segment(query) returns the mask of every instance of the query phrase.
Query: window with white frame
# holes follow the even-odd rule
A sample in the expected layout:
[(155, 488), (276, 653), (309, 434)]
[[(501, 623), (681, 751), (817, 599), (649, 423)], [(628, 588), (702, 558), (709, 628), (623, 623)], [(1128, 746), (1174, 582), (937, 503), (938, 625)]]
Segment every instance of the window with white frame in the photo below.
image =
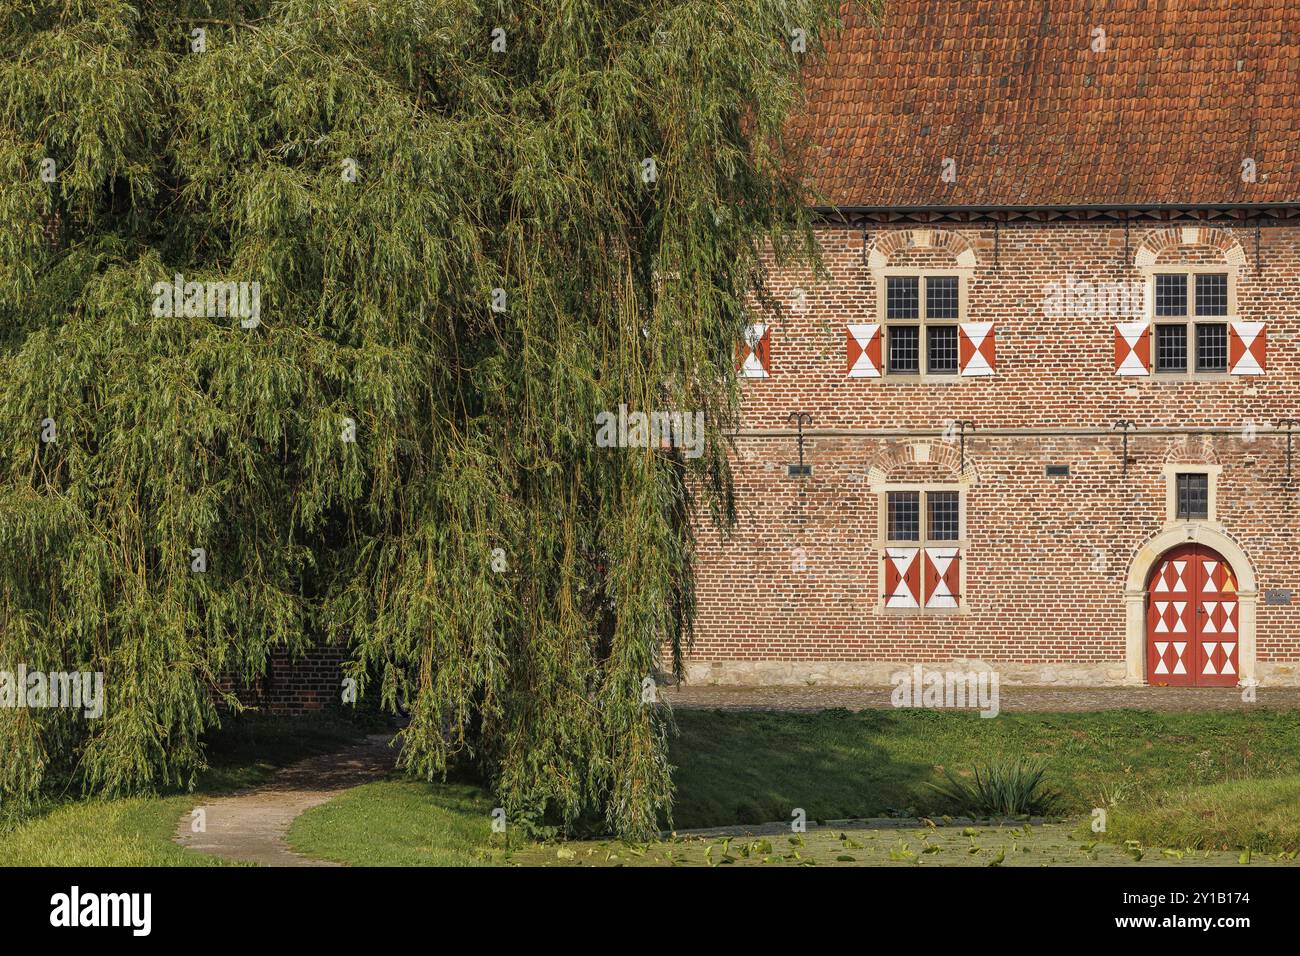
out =
[(959, 371), (958, 354), (958, 329), (963, 320), (964, 302), (961, 275), (956, 273), (885, 275), (884, 280), (884, 365), (886, 375), (957, 375)]

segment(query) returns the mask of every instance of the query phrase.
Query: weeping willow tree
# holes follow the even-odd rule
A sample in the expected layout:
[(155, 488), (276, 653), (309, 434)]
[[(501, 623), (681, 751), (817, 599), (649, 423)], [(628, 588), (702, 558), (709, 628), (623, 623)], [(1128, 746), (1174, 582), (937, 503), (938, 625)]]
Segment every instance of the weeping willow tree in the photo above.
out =
[[(190, 782), (203, 764), (202, 734), (221, 720), (222, 677), (256, 678), (272, 651), (342, 641), (361, 691), (410, 708), (400, 759), (411, 773), (432, 778), (463, 756), (482, 766), (512, 820), (572, 822), (585, 814), (628, 836), (655, 830), (671, 806), (667, 713), (642, 701), (645, 676), (679, 667), (693, 616), (691, 516), (726, 522), (732, 506), (725, 435), (736, 419), (735, 344), (764, 305), (762, 252), (813, 257), (806, 196), (784, 127), (799, 98), (799, 72), (838, 12), (828, 0), (565, 0), (552, 4), (411, 0), (171, 2), (0, 0), (0, 670), (103, 673), (106, 710), (97, 720), (67, 708), (0, 708), (0, 784), (5, 802), (25, 804), (55, 784), (119, 794)], [(594, 416), (620, 407), (704, 413), (700, 447), (599, 447)]]

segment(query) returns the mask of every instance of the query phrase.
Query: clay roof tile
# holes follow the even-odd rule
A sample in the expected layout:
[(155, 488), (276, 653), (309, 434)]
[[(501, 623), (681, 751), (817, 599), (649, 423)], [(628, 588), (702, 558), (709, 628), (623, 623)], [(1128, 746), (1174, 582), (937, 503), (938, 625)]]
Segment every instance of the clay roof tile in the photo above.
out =
[[(870, 23), (855, 4), (844, 5), (844, 30), (828, 44), (827, 57), (806, 70), (807, 104), (792, 120), (792, 131), (807, 141), (805, 175), (824, 201), (837, 206), (943, 206), (1287, 203), (1300, 201), (1300, 4), (1293, 0), (1095, 0), (1084, 9), (1072, 0), (887, 0), (881, 23)], [(955, 159), (955, 182), (943, 181), (944, 159)], [(1255, 161), (1254, 181), (1243, 175), (1243, 160)], [(1104, 49), (1093, 50), (1097, 29), (1105, 33)]]

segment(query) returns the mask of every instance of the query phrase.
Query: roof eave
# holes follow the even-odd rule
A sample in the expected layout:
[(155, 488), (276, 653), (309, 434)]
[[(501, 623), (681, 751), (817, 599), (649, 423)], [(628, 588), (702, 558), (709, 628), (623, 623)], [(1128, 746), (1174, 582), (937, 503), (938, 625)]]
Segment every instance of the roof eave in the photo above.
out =
[(1218, 204), (1172, 203), (1048, 205), (1004, 205), (814, 206), (811, 211), (818, 223), (854, 226), (894, 222), (988, 222), (1131, 221), (1211, 221), (1267, 224), (1300, 221), (1300, 201), (1275, 203), (1222, 203)]

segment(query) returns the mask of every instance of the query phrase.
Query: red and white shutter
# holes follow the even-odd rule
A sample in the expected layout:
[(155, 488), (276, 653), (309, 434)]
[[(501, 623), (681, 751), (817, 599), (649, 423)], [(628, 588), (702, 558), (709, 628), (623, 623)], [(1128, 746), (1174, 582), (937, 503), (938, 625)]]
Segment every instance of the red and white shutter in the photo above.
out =
[(961, 376), (983, 376), (994, 375), (996, 368), (995, 335), (993, 322), (980, 323), (964, 323), (959, 326), (959, 340), (958, 345), (959, 371)]
[(765, 324), (760, 323), (749, 326), (746, 330), (744, 342), (738, 346), (737, 371), (745, 378), (762, 378), (770, 376), (770, 328)]
[(1151, 334), (1149, 322), (1132, 322), (1115, 324), (1115, 371), (1116, 375), (1139, 376), (1149, 375), (1151, 371)]
[(1266, 369), (1266, 354), (1267, 348), (1265, 323), (1255, 322), (1231, 322), (1229, 326), (1229, 372), (1235, 375), (1262, 375)]
[(882, 345), (881, 326), (876, 324), (847, 325), (846, 336), (847, 371), (848, 377), (881, 377)]
[(956, 548), (901, 548), (891, 547), (885, 549), (884, 564), (884, 607), (894, 609), (913, 609), (958, 608), (960, 600), (960, 550)]
[(884, 568), (884, 607), (889, 608), (908, 608), (915, 609), (921, 607), (921, 548), (887, 548), (885, 553)]
[(960, 551), (956, 548), (926, 548), (924, 552), (924, 571), (923, 582), (926, 608), (958, 608), (960, 598)]

